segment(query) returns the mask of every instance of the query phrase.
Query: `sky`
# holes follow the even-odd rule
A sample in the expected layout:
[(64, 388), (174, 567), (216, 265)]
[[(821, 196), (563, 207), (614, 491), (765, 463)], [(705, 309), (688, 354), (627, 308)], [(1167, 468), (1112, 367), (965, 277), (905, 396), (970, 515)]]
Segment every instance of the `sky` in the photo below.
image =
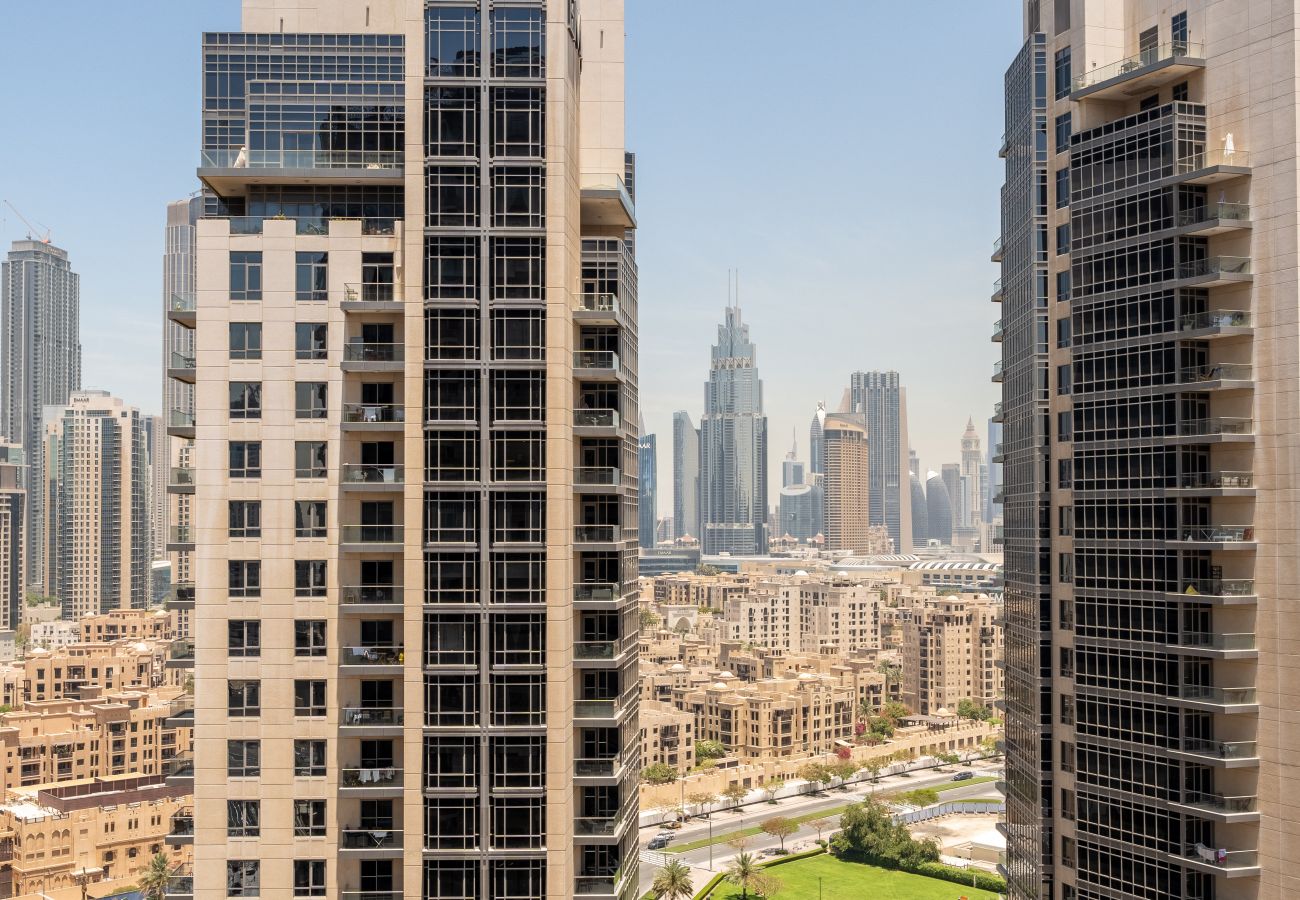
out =
[[(856, 0), (795, 4), (778, 0), (627, 0), (627, 146), (637, 153), (641, 405), (647, 430), (659, 435), (659, 513), (671, 512), (671, 416), (679, 408), (699, 421), (711, 347), (728, 298), (729, 270), (739, 271), (740, 305), (756, 344), (769, 423), (771, 503), (776, 503), (780, 463), (794, 439), (806, 459), (810, 419), (820, 399), (835, 409), (853, 371), (897, 369), (907, 390), (910, 441), (927, 469), (958, 460), (961, 433), (972, 416), (983, 438), (994, 400), (991, 285), (998, 273), (988, 257), (998, 231), (1003, 74), (1021, 43), (1019, 4), (1008, 0), (922, 4)], [(49, 0), (4, 4), (0, 47), (0, 196), (51, 232), (81, 275), (83, 386), (107, 389), (150, 413), (161, 409), (162, 255), (166, 204), (197, 189), (200, 33), (238, 29), (239, 0)], [(26, 227), (0, 203), (0, 243), (25, 237)]]

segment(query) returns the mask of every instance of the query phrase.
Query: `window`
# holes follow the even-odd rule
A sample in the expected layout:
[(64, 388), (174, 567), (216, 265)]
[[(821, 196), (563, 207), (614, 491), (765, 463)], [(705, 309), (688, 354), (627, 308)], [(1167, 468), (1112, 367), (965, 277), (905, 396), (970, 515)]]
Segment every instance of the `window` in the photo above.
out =
[(425, 480), (431, 482), (459, 482), (474, 481), (478, 480), (479, 435), (478, 431), (437, 431), (425, 432)]
[(1058, 440), (1063, 442), (1071, 440), (1072, 436), (1072, 413), (1068, 412), (1058, 412)]
[(425, 240), (425, 298), (429, 300), (444, 299), (476, 299), (478, 295), (479, 275), (479, 240), (473, 237), (447, 236), (428, 236)]
[(1171, 39), (1175, 46), (1173, 51), (1177, 55), (1187, 52), (1187, 43), (1189, 39), (1188, 19), (1187, 12), (1183, 11), (1173, 16), (1171, 20)]
[(545, 215), (544, 200), (545, 173), (541, 167), (506, 167), (492, 169), (492, 226), (504, 228), (543, 228)]
[(494, 726), (539, 726), (545, 723), (545, 677), (541, 675), (508, 674), (491, 676), (491, 707), (490, 724)]
[(1074, 725), (1074, 697), (1063, 694), (1060, 698), (1060, 724), (1067, 725)]
[(327, 446), (326, 442), (312, 441), (297, 441), (295, 445), (295, 477), (302, 479), (327, 477), (326, 460), (326, 454)]
[(304, 717), (323, 717), (327, 714), (326, 705), (326, 682), (322, 680), (314, 680), (296, 679), (294, 683), (294, 715)]
[(256, 777), (260, 775), (260, 740), (227, 740), (227, 777)]
[(1072, 483), (1072, 459), (1062, 459), (1058, 461), (1058, 487), (1065, 489), (1071, 487)]
[[(1073, 677), (1074, 672), (1073, 665), (1073, 648), (1059, 647), (1059, 667), (1060, 675), (1064, 677)], [(1067, 792), (1063, 791), (1063, 797)]]
[(295, 644), (295, 656), (302, 657), (325, 657), (327, 653), (326, 632), (326, 622), (319, 620), (296, 620), (294, 624)]
[(294, 800), (294, 837), (313, 837), (326, 835), (326, 800)]
[(1054, 71), (1055, 99), (1059, 100), (1069, 96), (1071, 89), (1071, 48), (1067, 46), (1057, 51), (1054, 63)]
[(262, 297), (262, 252), (230, 252), (230, 300), (235, 301), (260, 301)]
[(1056, 225), (1056, 255), (1062, 255), (1070, 253), (1070, 227), (1069, 223)]
[(541, 492), (524, 492), (494, 493), (491, 498), (491, 542), (495, 544), (543, 543), (545, 539), (545, 497)]
[(229, 382), (229, 415), (231, 419), (261, 419), (261, 382)]
[(479, 556), (471, 553), (432, 553), (425, 556), (425, 603), (447, 603), (454, 604), (479, 602)]
[(544, 359), (545, 349), (545, 314), (542, 310), (496, 309), (491, 314), (492, 359), (496, 361), (507, 360), (520, 360), (539, 361)]
[(1058, 508), (1058, 534), (1061, 536), (1068, 536), (1072, 535), (1073, 518), (1073, 508), (1069, 506), (1063, 506)]
[(328, 299), (327, 252), (296, 252), (296, 300), (301, 302), (324, 301)]
[(232, 657), (255, 657), (260, 656), (260, 620), (228, 620), (228, 655)]
[(325, 860), (294, 860), (293, 879), (294, 877), (293, 892), (294, 897), (322, 897), (326, 895), (326, 886), (325, 882), (326, 864)]
[(491, 11), (491, 30), (492, 76), (499, 78), (540, 78), (544, 76), (544, 59), (545, 10), (539, 9), (514, 8), (502, 8)]
[(544, 787), (545, 748), (542, 739), (535, 737), (497, 737), (490, 739), (490, 761), (492, 772), (491, 786), (493, 790), (530, 789), (536, 790)]
[(491, 891), (490, 895), (498, 900), (525, 900), (545, 894), (545, 872), (542, 860), (510, 860), (507, 864), (497, 861), (490, 862)]
[(475, 665), (478, 655), (478, 616), (470, 614), (452, 614), (440, 615), (426, 614), (424, 618), (425, 636), (425, 666), (452, 666)]
[(541, 553), (506, 553), (494, 555), (490, 572), (491, 576), (490, 597), (493, 603), (536, 604), (544, 602), (545, 560)]
[(477, 725), (478, 697), (478, 681), (476, 675), (425, 675), (425, 726), (430, 727), (464, 727)]
[(261, 597), (260, 582), (260, 560), (229, 560), (228, 565), (228, 593), (231, 598)]
[(477, 739), (439, 735), (424, 738), (425, 768), (425, 789), (476, 789), (478, 785), (478, 773), (480, 753)]
[(442, 310), (427, 310), (425, 316), (425, 334), (426, 360), (473, 360), (478, 358), (478, 336), (480, 320), (477, 310), (446, 309)]
[(328, 326), (324, 323), (295, 323), (295, 360), (325, 360), (328, 356)]
[(293, 745), (294, 763), (294, 777), (322, 777), (326, 775), (326, 740), (295, 740)]
[(229, 445), (229, 477), (233, 479), (240, 478), (261, 478), (261, 442), (231, 441)]
[(1059, 209), (1068, 206), (1070, 198), (1069, 195), (1069, 167), (1064, 167), (1056, 171), (1055, 184), (1055, 207)]
[(365, 289), (365, 300), (392, 300), (395, 271), (394, 254), (390, 252), (367, 252), (362, 254), (362, 284)]
[(545, 831), (544, 820), (544, 800), (540, 798), (503, 797), (495, 800), (491, 808), (491, 841), (494, 848), (503, 849), (518, 849), (539, 848)]
[(539, 158), (544, 156), (544, 94), (542, 88), (493, 88), (491, 92), (492, 113), (491, 124), (492, 155), (497, 158), (512, 157), (526, 157)]
[(425, 413), (427, 422), (474, 422), (478, 419), (479, 375), (478, 371), (430, 370), (425, 375)]
[(479, 498), (477, 494), (454, 492), (428, 492), (425, 496), (425, 543), (430, 544), (455, 544), (476, 543), (478, 539), (478, 520)]
[(443, 8), (433, 7), (426, 10), (426, 75), (430, 77), (474, 77), (478, 75), (479, 51), (479, 16), (477, 8), (461, 7)]
[[(477, 812), (478, 804), (476, 798), (452, 797), (425, 798), (425, 848), (433, 850), (456, 850), (471, 849), (477, 846), (479, 829)], [(440, 891), (437, 896), (448, 896)]]
[(226, 864), (227, 872), (226, 894), (230, 897), (255, 897), (260, 896), (260, 863), (256, 860), (228, 860)]
[(509, 666), (539, 666), (545, 663), (544, 637), (545, 631), (545, 616), (541, 614), (492, 614), (490, 622), (492, 665), (496, 667)]
[(1174, 85), (1171, 91), (1171, 97), (1174, 102), (1184, 102), (1189, 100), (1189, 86), (1187, 82), (1181, 82)]
[(1070, 299), (1071, 287), (1071, 276), (1069, 271), (1067, 270), (1056, 273), (1056, 292), (1058, 301), (1067, 301)]
[(491, 245), (492, 300), (542, 300), (544, 296), (545, 278), (545, 246), (541, 238), (512, 237), (508, 238), (492, 238)]
[(229, 326), (229, 356), (231, 360), (256, 360), (262, 358), (262, 326), (261, 322), (251, 323), (231, 322)]
[(492, 380), (491, 415), (493, 423), (512, 421), (544, 421), (545, 373), (539, 370), (496, 370), (491, 373)]
[(260, 680), (229, 680), (228, 685), (228, 716), (233, 718), (242, 717), (255, 717), (260, 715)]
[(256, 538), (261, 536), (260, 518), (261, 508), (260, 501), (239, 500), (241, 501), (229, 501), (228, 534), (229, 538)]
[(327, 415), (327, 384), (323, 382), (295, 382), (296, 417), (300, 419), (324, 419)]
[(1071, 393), (1072, 381), (1072, 374), (1070, 364), (1057, 366), (1057, 391), (1058, 395), (1068, 395)]
[(302, 538), (326, 538), (326, 523), (327, 501), (295, 501), (295, 537)]
[(260, 802), (256, 800), (227, 800), (227, 830), (228, 836), (233, 838), (256, 837), (260, 835)]
[(1069, 147), (1072, 128), (1071, 113), (1067, 112), (1056, 117), (1055, 122), (1055, 138), (1054, 153), (1060, 153), (1065, 152)]
[(478, 153), (478, 89), (472, 88), (429, 87), (425, 92), (425, 151), (427, 157), (476, 157)]
[(497, 482), (533, 482), (545, 480), (545, 433), (540, 431), (494, 431), (491, 436), (491, 479)]
[[(484, 895), (480, 888), (480, 874), (478, 864), (470, 861), (451, 859), (425, 859), (424, 864), (424, 900), (473, 900)], [(524, 865), (524, 860), (511, 860), (511, 866)], [(489, 896), (504, 899), (504, 895), (494, 893)], [(527, 896), (543, 896), (543, 892), (539, 891)]]
[(294, 564), (295, 580), (295, 596), (320, 598), (327, 596), (327, 560), (295, 560)]
[(1057, 320), (1057, 348), (1067, 348), (1071, 346), (1071, 319), (1067, 318), (1062, 318)]
[(478, 200), (479, 168), (467, 166), (429, 166), (426, 170), (426, 227), (475, 227), (478, 223)]

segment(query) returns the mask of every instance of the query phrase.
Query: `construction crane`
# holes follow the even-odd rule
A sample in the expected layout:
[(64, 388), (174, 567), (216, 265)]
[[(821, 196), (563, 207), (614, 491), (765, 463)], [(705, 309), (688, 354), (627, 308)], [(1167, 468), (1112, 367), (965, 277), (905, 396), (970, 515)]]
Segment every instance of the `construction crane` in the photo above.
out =
[[(51, 244), (52, 232), (48, 227), (41, 225), (44, 229), (43, 236), (38, 230), (10, 201), (6, 200), (4, 202), (18, 217), (28, 227), (28, 239), (34, 239), (46, 244)], [(42, 223), (35, 223), (39, 225)]]

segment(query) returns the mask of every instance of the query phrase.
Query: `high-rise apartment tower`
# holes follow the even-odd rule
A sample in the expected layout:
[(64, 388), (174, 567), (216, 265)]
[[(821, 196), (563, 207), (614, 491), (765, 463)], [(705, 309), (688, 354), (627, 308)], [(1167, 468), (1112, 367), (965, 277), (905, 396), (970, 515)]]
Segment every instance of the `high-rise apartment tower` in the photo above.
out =
[(675, 534), (678, 538), (689, 535), (698, 539), (700, 535), (699, 501), (700, 479), (700, 465), (699, 429), (695, 427), (686, 411), (680, 410), (673, 413), (673, 513)]
[(22, 448), (15, 444), (0, 444), (0, 629), (13, 630), (20, 624), (26, 589), (24, 580), (26, 544), (26, 515), (27, 492), (25, 488), (25, 461)]
[(870, 481), (869, 442), (862, 414), (828, 414), (823, 422), (825, 444), (824, 503), (825, 550), (865, 551), (868, 547)]
[(911, 552), (911, 495), (909, 478), (906, 396), (897, 371), (877, 372), (852, 372), (849, 390), (852, 410), (864, 416), (870, 457), (869, 474), (870, 491), (869, 502), (870, 524), (886, 526), (897, 553)]
[(1296, 171), (1297, 33), (1295, 4), (1137, 1), (1030, 3), (1025, 8), (1025, 43), (1007, 72), (1000, 261), (1000, 363), (1005, 552), (1008, 893), (1014, 898), (1269, 900), (1290, 896), (1300, 879), (1296, 698), (1300, 691), (1295, 561), (1300, 512), (1290, 500), (1298, 466), (1295, 396), (1300, 390), (1300, 344), (1296, 330)]
[(657, 503), (657, 440), (655, 434), (645, 434), (643, 422), (638, 442), (638, 508), (639, 520), (638, 533), (640, 548), (653, 548), (656, 543)]

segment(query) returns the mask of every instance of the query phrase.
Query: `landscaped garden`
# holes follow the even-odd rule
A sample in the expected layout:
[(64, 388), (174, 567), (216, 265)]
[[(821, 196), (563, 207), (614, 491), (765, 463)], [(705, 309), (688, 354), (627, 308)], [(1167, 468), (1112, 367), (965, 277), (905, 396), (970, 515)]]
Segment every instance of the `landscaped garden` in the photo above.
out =
[[(941, 880), (861, 863), (843, 861), (831, 855), (823, 854), (814, 857), (796, 860), (767, 868), (767, 872), (778, 880), (780, 886), (774, 896), (775, 900), (863, 900), (867, 898), (888, 898), (892, 900), (955, 900), (963, 896), (975, 900), (996, 900), (997, 894)], [(709, 894), (709, 900), (741, 900), (741, 888), (723, 881)], [(749, 890), (748, 900), (757, 900), (754, 891)]]

